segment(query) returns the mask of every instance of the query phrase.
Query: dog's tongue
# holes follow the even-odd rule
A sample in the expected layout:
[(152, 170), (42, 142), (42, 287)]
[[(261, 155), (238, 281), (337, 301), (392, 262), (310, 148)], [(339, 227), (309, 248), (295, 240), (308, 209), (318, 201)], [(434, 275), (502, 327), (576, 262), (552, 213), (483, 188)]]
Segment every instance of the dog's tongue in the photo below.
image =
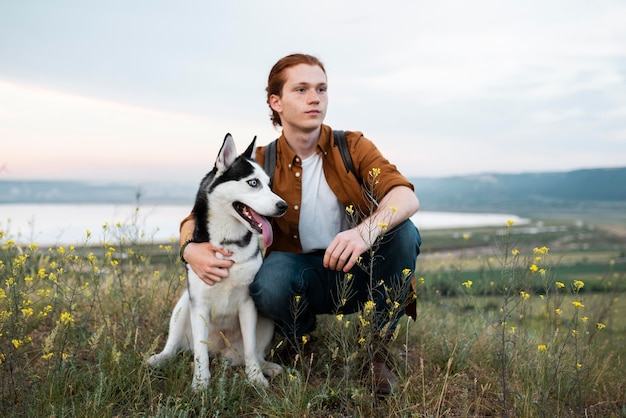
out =
[(264, 246), (267, 248), (272, 244), (273, 240), (273, 231), (269, 221), (264, 217), (260, 215), (250, 208), (248, 207), (249, 212), (254, 220), (262, 229), (262, 234), (264, 242)]

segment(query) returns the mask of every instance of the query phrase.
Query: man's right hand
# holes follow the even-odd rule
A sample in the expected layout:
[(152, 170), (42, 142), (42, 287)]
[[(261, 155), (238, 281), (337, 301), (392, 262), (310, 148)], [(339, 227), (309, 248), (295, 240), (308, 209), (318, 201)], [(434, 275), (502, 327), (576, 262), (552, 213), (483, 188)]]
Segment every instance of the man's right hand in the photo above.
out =
[(184, 250), (183, 258), (189, 265), (196, 275), (207, 284), (211, 286), (219, 282), (228, 276), (230, 267), (233, 265), (234, 261), (228, 259), (233, 253), (214, 246), (208, 242), (202, 243), (192, 243), (188, 244)]

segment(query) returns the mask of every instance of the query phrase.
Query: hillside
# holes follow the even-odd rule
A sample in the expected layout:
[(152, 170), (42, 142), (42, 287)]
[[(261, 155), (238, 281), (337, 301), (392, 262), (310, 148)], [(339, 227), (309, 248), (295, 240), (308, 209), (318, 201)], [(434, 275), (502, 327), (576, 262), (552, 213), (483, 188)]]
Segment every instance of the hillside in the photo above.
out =
[(154, 202), (165, 203), (192, 203), (197, 189), (197, 184), (179, 184), (175, 183), (167, 184), (163, 183), (137, 184), (79, 181), (48, 181), (44, 180), (28, 181), (0, 181), (0, 204), (15, 203), (132, 203), (139, 202), (150, 203)]
[[(579, 213), (604, 211), (626, 213), (626, 167), (609, 169), (591, 169), (552, 173), (492, 174), (438, 178), (411, 178), (424, 210), (435, 211), (487, 212), (504, 212), (527, 216), (540, 212)], [(155, 202), (192, 204), (198, 184), (176, 184), (158, 183), (134, 185), (130, 184), (77, 181), (28, 181), (0, 180), (0, 204), (15, 203), (150, 203)]]
[(566, 172), (548, 173), (494, 174), (440, 178), (411, 178), (424, 208), (430, 210), (453, 211), (511, 211), (519, 215), (527, 216), (537, 212), (556, 212), (579, 213), (587, 211), (614, 211), (623, 209), (626, 214), (626, 167), (607, 169), (589, 169)]

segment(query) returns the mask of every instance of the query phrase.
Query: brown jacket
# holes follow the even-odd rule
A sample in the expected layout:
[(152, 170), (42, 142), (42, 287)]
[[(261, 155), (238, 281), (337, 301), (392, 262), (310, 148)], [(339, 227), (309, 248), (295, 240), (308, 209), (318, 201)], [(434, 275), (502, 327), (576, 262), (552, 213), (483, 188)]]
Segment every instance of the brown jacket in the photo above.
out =
[[(278, 138), (276, 165), (272, 190), (289, 204), (284, 216), (272, 220), (274, 240), (270, 250), (298, 253), (302, 251), (298, 231), (302, 189), (302, 165), (300, 160), (287, 143), (283, 134)], [(344, 206), (354, 205), (355, 210), (368, 216), (371, 211), (371, 205), (362, 190), (361, 184), (354, 174), (346, 170), (339, 149), (335, 144), (331, 127), (322, 125), (317, 151), (322, 158), (323, 169), (328, 185)], [(397, 186), (406, 186), (413, 189), (413, 185), (381, 154), (374, 144), (359, 132), (346, 131), (346, 140), (355, 169), (364, 184), (368, 185), (372, 169), (381, 169), (374, 189), (374, 197), (379, 201), (388, 191)], [(264, 162), (265, 145), (256, 149), (256, 159), (262, 166)]]

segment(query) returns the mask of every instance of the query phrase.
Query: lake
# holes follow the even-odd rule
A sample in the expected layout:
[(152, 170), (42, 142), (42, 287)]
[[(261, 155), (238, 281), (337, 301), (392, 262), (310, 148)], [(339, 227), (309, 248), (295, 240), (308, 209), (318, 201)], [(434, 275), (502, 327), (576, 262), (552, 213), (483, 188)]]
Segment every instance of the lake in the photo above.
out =
[[(115, 242), (122, 235), (130, 239), (140, 237), (144, 240), (153, 240), (157, 242), (166, 242), (171, 239), (177, 240), (179, 223), (189, 212), (192, 207), (185, 205), (142, 205), (137, 209), (136, 205), (122, 204), (9, 204), (0, 206), (0, 230), (19, 243), (26, 244), (33, 242), (41, 246), (56, 245), (82, 245), (87, 239), (87, 230), (91, 231), (90, 244), (98, 244), (103, 241)], [(505, 226), (507, 220), (513, 220), (517, 226), (530, 222), (515, 215), (505, 214), (467, 213), (421, 211), (411, 219), (422, 230), (487, 226)]]

